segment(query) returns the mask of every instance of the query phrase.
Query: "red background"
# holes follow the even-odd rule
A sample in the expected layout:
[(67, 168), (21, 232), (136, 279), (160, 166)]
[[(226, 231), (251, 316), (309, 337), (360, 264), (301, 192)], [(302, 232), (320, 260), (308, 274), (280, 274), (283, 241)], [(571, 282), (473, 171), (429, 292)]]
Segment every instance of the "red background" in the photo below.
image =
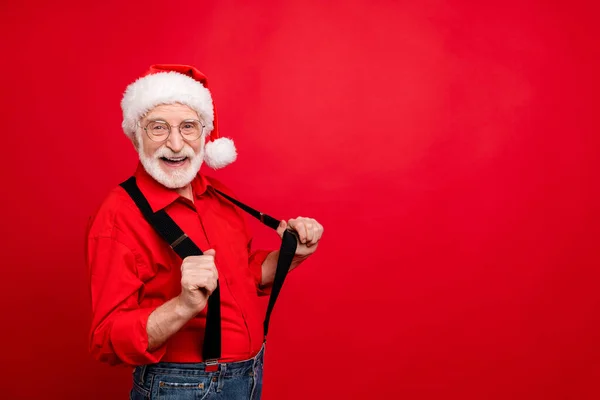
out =
[[(598, 76), (600, 54), (597, 9), (582, 2), (371, 1), (201, 2), (197, 1), (1, 3), (2, 98), (0, 108), (3, 122), (1, 332), (2, 398), (126, 399), (131, 371), (92, 362), (87, 352), (89, 306), (83, 252), (85, 222), (107, 192), (133, 172), (137, 157), (120, 129), (120, 99), (124, 88), (153, 63), (191, 63), (207, 74), (218, 107), (222, 133), (235, 139), (241, 156), (235, 164), (221, 171), (204, 170), (231, 186), (244, 201), (279, 218), (312, 216), (327, 228), (317, 256), (289, 277), (273, 316), (266, 363), (264, 399), (595, 399), (600, 398), (600, 279), (598, 161)], [(277, 246), (273, 232), (254, 224), (261, 245)]]

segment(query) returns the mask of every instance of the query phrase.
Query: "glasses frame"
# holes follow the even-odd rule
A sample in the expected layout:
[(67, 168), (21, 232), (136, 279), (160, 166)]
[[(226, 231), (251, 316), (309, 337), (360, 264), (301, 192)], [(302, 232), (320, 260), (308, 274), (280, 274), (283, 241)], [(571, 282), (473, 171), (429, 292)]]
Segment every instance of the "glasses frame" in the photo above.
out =
[[(161, 143), (166, 142), (169, 138), (172, 132), (173, 127), (168, 122), (161, 119), (157, 119), (153, 120), (149, 120), (144, 127), (142, 127), (140, 122), (138, 122), (138, 126), (139, 126), (145, 131), (148, 138), (152, 141), (156, 143)], [(205, 125), (202, 120), (194, 119), (186, 119), (181, 122), (176, 128), (177, 128), (182, 138), (187, 141), (194, 141), (200, 139), (204, 133)], [(164, 140), (156, 140), (152, 138), (148, 131), (148, 126), (152, 123), (156, 122), (164, 123), (168, 129), (168, 133)], [(199, 123), (201, 127), (200, 134), (197, 138), (191, 139), (186, 138), (186, 136), (181, 133), (181, 127), (184, 123), (188, 123), (191, 122), (195, 122)]]

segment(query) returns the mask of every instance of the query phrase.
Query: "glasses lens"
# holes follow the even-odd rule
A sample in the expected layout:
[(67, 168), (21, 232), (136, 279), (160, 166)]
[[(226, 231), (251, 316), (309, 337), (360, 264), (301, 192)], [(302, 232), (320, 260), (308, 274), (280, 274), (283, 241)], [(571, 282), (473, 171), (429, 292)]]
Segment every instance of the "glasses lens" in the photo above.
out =
[(202, 131), (202, 125), (197, 121), (191, 120), (189, 121), (183, 121), (180, 125), (180, 131), (183, 136), (187, 139), (197, 139), (201, 135)]
[(153, 140), (160, 141), (165, 139), (169, 133), (169, 125), (164, 122), (156, 121), (152, 121), (147, 125), (146, 130), (149, 136)]

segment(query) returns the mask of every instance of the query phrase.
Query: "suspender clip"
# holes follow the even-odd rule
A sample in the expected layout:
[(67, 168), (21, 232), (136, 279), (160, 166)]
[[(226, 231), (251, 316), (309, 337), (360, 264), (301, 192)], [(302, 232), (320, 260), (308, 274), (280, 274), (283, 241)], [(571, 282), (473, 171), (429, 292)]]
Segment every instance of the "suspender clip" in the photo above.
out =
[(208, 372), (213, 372), (218, 371), (218, 360), (216, 359), (205, 360), (205, 371)]
[(171, 249), (172, 247), (173, 249), (188, 237), (186, 233), (184, 233), (172, 243), (170, 245)]

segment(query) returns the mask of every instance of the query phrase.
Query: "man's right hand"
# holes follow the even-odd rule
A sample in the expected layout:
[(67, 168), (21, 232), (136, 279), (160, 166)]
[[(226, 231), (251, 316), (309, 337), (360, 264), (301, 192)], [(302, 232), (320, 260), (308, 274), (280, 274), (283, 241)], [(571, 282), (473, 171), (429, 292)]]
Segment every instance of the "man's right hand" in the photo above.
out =
[(215, 251), (211, 249), (204, 252), (203, 256), (190, 256), (185, 258), (181, 266), (182, 279), (181, 280), (181, 292), (179, 296), (179, 302), (185, 312), (194, 316), (203, 310), (206, 306), (208, 298), (217, 287), (218, 272), (214, 261)]

